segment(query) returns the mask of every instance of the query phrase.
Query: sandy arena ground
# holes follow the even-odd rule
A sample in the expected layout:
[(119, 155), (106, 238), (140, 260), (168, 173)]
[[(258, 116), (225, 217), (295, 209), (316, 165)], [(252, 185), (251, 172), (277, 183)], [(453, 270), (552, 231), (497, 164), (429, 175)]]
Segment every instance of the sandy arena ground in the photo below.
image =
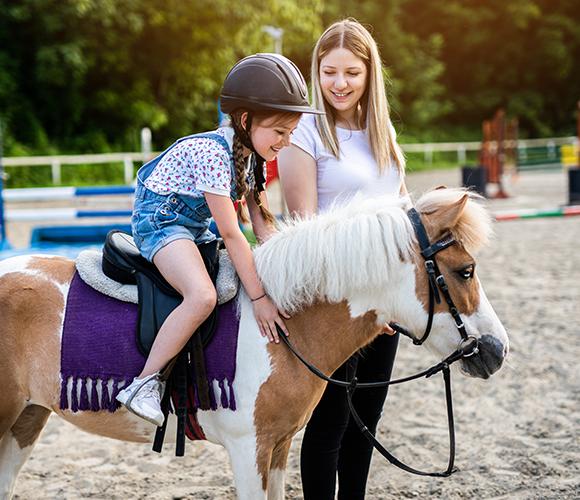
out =
[[(511, 335), (511, 353), (506, 367), (488, 381), (473, 380), (456, 375), (453, 379), (457, 433), (457, 474), (445, 479), (421, 478), (397, 470), (375, 452), (368, 487), (367, 499), (431, 498), (532, 499), (571, 499), (580, 497), (579, 395), (580, 323), (580, 217), (538, 219), (496, 223), (496, 239), (478, 258), (478, 271), (488, 296)], [(188, 443), (185, 458), (173, 458), (169, 445), (163, 455), (154, 454), (148, 446), (118, 442), (86, 434), (52, 416), (16, 486), (17, 499), (135, 498), (144, 499), (234, 499), (235, 495), (227, 456), (222, 448), (205, 443)], [(442, 380), (420, 381), (390, 390), (378, 435), (397, 456), (418, 468), (444, 469), (447, 458), (447, 433)], [(521, 207), (548, 208), (567, 202), (567, 182), (564, 173), (526, 173), (508, 183), (512, 198), (489, 201), (492, 211)], [(426, 351), (413, 346), (402, 338), (394, 376), (413, 373), (435, 361)], [(437, 184), (457, 185), (460, 181), (458, 170), (408, 175), (408, 187), (415, 195)], [(290, 455), (286, 492), (287, 498), (301, 499), (299, 467), (300, 434), (296, 437)], [(27, 226), (9, 226), (11, 240), (24, 245)]]

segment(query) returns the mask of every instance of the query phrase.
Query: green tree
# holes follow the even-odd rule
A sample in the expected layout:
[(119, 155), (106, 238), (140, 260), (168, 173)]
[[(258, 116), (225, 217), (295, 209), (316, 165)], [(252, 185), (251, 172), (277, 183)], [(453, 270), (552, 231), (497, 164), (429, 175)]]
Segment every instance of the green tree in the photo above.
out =
[(418, 0), (407, 0), (402, 10), (401, 29), (424, 39), (437, 35), (442, 41), (439, 55), (444, 68), (440, 80), (451, 107), (438, 123), (442, 125), (455, 126), (469, 124), (474, 127), (500, 107), (505, 108), (510, 115), (519, 117), (523, 134), (539, 135), (555, 133), (570, 133), (575, 101), (580, 97), (580, 75), (578, 66), (580, 43), (580, 13), (574, 0), (514, 0), (507, 2), (500, 0), (448, 0), (444, 2), (425, 2)]
[(137, 149), (140, 127), (152, 127), (157, 148), (164, 146), (180, 135), (212, 128), (217, 123), (216, 103), (222, 81), (234, 61), (253, 52), (273, 50), (272, 40), (262, 29), (266, 24), (284, 28), (284, 51), (308, 75), (312, 49), (324, 26), (350, 15), (369, 26), (380, 48), (385, 63), (393, 118), (403, 140), (479, 136), (481, 120), (490, 117), (498, 107), (504, 107), (510, 115), (519, 117), (522, 135), (571, 134), (574, 130), (576, 102), (580, 97), (580, 13), (575, 0), (447, 0), (441, 3), (418, 0), (328, 0), (250, 0), (240, 3), (218, 0), (4, 0), (0, 14), (0, 116), (6, 128), (6, 153), (94, 152), (112, 149)]
[(138, 130), (145, 125), (152, 127), (159, 142), (166, 143), (177, 136), (209, 128), (215, 125), (217, 117), (217, 99), (222, 80), (233, 63), (241, 57), (257, 51), (271, 50), (267, 34), (261, 28), (265, 23), (285, 26), (285, 43), (289, 46), (312, 43), (319, 31), (320, 0), (269, 0), (265, 1), (251, 0), (238, 5), (226, 0), (8, 0), (0, 13), (0, 108), (14, 139), (44, 153), (50, 143), (64, 150), (85, 151), (102, 151), (108, 148), (137, 148)]

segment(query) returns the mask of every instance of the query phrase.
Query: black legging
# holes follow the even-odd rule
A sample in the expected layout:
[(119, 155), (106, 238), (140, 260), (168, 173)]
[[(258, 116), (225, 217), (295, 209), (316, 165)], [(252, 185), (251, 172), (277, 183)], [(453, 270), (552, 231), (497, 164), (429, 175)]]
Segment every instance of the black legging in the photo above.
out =
[[(304, 500), (334, 500), (335, 496), (337, 470), (339, 486), (338, 500), (357, 500), (364, 499), (367, 479), (373, 447), (360, 432), (355, 422), (349, 418), (349, 412), (345, 389), (329, 384), (306, 427), (301, 448), (301, 471)], [(390, 379), (398, 342), (398, 335), (390, 336), (385, 334), (380, 336), (359, 355), (357, 375), (360, 382), (380, 381)], [(353, 402), (358, 413), (371, 432), (375, 432), (387, 394), (387, 387), (376, 389), (360, 389), (355, 392)], [(332, 376), (341, 380), (347, 379), (346, 362)]]

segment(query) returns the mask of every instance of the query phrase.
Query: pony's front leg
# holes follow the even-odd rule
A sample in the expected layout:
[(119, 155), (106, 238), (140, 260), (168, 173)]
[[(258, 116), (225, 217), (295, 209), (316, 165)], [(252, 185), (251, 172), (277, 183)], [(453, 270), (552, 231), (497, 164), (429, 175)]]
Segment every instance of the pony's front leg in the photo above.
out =
[(272, 456), (269, 474), (268, 489), (268, 500), (284, 500), (285, 494), (285, 478), (287, 459), (291, 443), (290, 439), (279, 444), (274, 450)]
[(262, 449), (258, 455), (256, 441), (245, 439), (240, 439), (225, 445), (230, 457), (238, 499), (241, 500), (266, 500), (267, 496), (269, 467), (271, 452), (265, 457)]

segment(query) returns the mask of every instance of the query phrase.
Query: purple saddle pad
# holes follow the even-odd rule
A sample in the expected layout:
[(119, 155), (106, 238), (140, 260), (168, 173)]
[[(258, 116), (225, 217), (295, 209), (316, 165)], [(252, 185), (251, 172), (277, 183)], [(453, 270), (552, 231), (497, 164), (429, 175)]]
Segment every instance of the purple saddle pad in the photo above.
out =
[[(91, 288), (75, 273), (68, 292), (63, 328), (61, 354), (61, 387), (60, 408), (74, 411), (114, 411), (120, 406), (115, 398), (119, 391), (140, 373), (145, 363), (145, 359), (136, 346), (137, 305), (111, 298)], [(236, 356), (239, 322), (235, 301), (218, 306), (218, 317), (216, 331), (205, 350), (206, 371), (210, 387), (210, 400), (212, 409), (217, 409), (219, 400), (221, 407), (235, 410), (236, 406), (233, 388), (236, 369)]]

